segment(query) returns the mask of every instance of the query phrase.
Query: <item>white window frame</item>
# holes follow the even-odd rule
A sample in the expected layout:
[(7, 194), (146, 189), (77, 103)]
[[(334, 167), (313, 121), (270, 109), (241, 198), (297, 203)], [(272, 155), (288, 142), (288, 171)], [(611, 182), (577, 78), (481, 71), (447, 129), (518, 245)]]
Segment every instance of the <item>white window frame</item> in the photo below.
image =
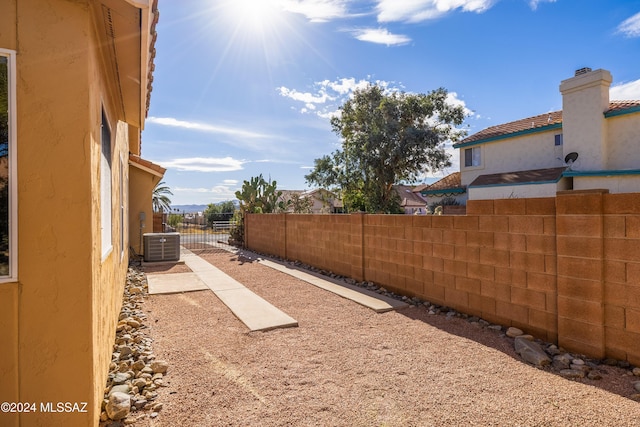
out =
[[(106, 259), (113, 249), (112, 224), (113, 213), (112, 204), (113, 199), (112, 194), (113, 156), (113, 138), (112, 131), (104, 105), (101, 110), (100, 131), (100, 205), (102, 261)], [(109, 159), (105, 157), (104, 139), (105, 135), (103, 127), (106, 125), (109, 139)]]
[[(474, 146), (472, 147), (464, 148), (462, 154), (463, 158), (462, 159), (462, 164), (465, 169), (479, 169), (483, 168), (483, 158), (482, 147), (478, 146)], [(467, 150), (471, 150), (472, 164), (467, 166), (466, 161), (466, 154)], [(474, 164), (475, 156), (476, 151), (478, 154), (478, 160), (477, 164)]]
[(9, 274), (6, 276), (0, 276), (0, 283), (15, 282), (18, 280), (18, 240), (17, 236), (18, 230), (17, 183), (17, 119), (16, 82), (17, 78), (16, 65), (16, 51), (0, 48), (0, 56), (8, 58), (8, 104), (9, 115), (8, 168), (9, 186), (8, 191), (9, 213)]

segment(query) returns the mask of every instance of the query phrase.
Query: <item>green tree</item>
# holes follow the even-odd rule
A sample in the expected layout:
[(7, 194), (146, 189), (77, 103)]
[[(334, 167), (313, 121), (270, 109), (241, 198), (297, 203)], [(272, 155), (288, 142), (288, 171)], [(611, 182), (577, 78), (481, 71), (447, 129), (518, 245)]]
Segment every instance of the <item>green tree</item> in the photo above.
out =
[(171, 212), (171, 201), (167, 195), (173, 195), (168, 186), (166, 186), (165, 182), (161, 181), (156, 186), (153, 191), (152, 200), (152, 204), (154, 212)]
[(226, 201), (215, 204), (211, 203), (207, 207), (204, 212), (204, 216), (209, 226), (212, 226), (215, 221), (226, 221), (230, 220), (233, 216), (235, 212), (235, 206), (233, 201)]
[(342, 114), (331, 119), (332, 130), (342, 138), (342, 147), (331, 154), (315, 160), (314, 170), (305, 177), (307, 183), (339, 191), (346, 207), (350, 210), (363, 210), (369, 212), (401, 213), (400, 201), (392, 186), (400, 182), (414, 182), (425, 172), (438, 170), (451, 165), (449, 158), (444, 149), (445, 141), (456, 141), (467, 133), (456, 128), (464, 122), (465, 114), (462, 106), (455, 106), (447, 102), (448, 92), (442, 88), (423, 94), (411, 94), (396, 92), (387, 92), (379, 85), (370, 85), (354, 92), (353, 96), (340, 109)]

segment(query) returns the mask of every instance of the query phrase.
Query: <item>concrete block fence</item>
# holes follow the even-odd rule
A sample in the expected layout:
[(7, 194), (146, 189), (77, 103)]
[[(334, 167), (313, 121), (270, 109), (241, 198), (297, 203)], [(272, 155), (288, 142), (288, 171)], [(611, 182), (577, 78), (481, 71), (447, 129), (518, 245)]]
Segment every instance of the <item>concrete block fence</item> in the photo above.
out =
[(245, 245), (252, 250), (298, 261), (359, 280), (372, 281), (402, 295), (414, 296), (504, 325), (515, 326), (542, 339), (556, 343), (570, 351), (598, 358), (613, 357), (640, 366), (640, 193), (610, 194), (605, 190), (559, 192), (555, 198), (514, 199), (468, 201), (466, 215), (421, 216), (352, 214), (347, 215), (259, 214), (247, 215), (245, 226)]

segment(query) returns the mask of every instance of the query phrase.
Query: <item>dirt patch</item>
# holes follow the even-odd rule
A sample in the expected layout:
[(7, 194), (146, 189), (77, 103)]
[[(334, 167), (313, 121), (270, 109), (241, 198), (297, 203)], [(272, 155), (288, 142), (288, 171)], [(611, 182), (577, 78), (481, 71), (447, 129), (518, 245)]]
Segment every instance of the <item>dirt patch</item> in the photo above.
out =
[(171, 363), (163, 387), (157, 391), (164, 406), (157, 418), (141, 420), (135, 425), (162, 426), (247, 426), (332, 426), (515, 425), (548, 426), (581, 425), (636, 426), (640, 411), (640, 404), (632, 400), (634, 378), (624, 369), (608, 367), (603, 379), (572, 381), (523, 363), (514, 352), (512, 338), (454, 316), (432, 315), (422, 306), (380, 314), (235, 254), (216, 252), (201, 256), (297, 320), (300, 327), (262, 332), (249, 332), (209, 290), (175, 295), (152, 295), (145, 301), (143, 309), (147, 312), (155, 355)]

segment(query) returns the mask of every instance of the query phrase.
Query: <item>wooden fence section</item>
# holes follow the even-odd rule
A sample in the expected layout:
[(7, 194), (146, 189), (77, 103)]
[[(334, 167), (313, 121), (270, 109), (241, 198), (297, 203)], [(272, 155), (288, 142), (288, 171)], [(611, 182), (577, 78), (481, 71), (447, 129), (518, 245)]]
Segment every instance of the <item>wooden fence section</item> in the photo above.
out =
[(599, 358), (612, 357), (640, 365), (640, 193), (616, 194), (596, 190), (559, 192), (556, 198), (516, 199), (469, 201), (465, 216), (351, 215), (256, 214), (246, 216), (246, 245), (253, 250), (299, 261), (360, 280), (369, 280), (401, 294), (415, 296), (505, 325), (518, 327), (540, 338), (557, 343), (571, 351)]

